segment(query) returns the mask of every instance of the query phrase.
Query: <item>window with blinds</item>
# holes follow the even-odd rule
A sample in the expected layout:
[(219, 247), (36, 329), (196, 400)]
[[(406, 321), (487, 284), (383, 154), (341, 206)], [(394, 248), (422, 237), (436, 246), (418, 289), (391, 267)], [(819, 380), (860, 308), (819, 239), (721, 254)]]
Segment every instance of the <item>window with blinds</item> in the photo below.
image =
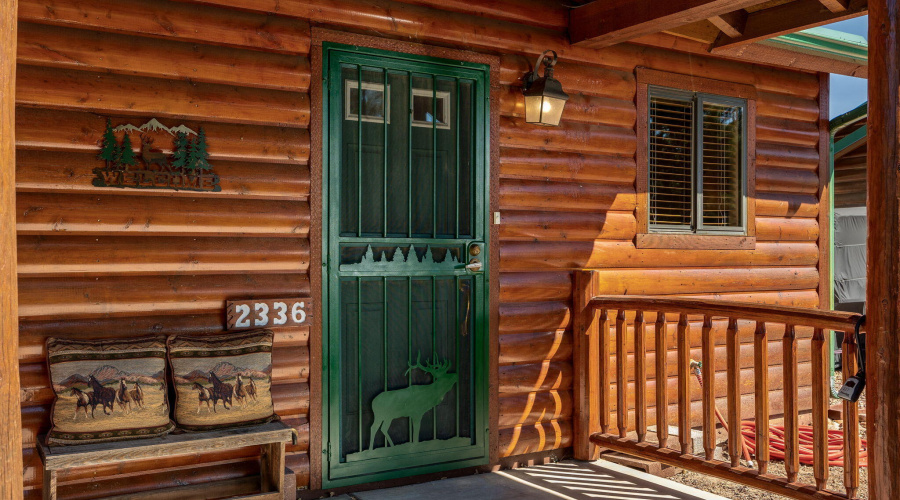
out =
[(738, 99), (654, 87), (650, 87), (648, 114), (648, 212), (650, 229), (655, 232), (735, 233), (744, 232), (746, 141), (746, 101)]

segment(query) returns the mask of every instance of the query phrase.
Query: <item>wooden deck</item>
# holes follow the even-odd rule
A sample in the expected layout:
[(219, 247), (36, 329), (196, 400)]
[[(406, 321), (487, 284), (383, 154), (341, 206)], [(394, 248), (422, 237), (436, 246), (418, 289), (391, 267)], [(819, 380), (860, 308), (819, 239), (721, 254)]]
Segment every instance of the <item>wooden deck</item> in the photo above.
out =
[(712, 494), (602, 460), (587, 462), (568, 460), (562, 462), (493, 473), (468, 476), (400, 487), (362, 492), (339, 496), (334, 500), (408, 500), (426, 498), (439, 498), (443, 500), (466, 500), (474, 498), (488, 498), (492, 500), (547, 500), (551, 499), (590, 500), (605, 499), (628, 500), (727, 500), (720, 496)]

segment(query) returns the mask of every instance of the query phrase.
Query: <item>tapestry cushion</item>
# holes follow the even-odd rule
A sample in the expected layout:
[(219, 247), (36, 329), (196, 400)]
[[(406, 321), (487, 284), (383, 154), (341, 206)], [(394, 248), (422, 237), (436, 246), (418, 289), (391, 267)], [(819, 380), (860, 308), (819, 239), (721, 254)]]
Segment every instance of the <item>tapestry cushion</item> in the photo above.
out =
[(51, 413), (52, 426), (47, 438), (48, 445), (84, 444), (164, 435), (173, 430), (174, 426), (170, 419), (165, 371), (166, 367), (166, 344), (163, 335), (125, 339), (85, 340), (47, 339), (49, 373), (55, 397)]
[(168, 349), (176, 396), (174, 417), (178, 427), (187, 430), (209, 430), (235, 426), (265, 423), (276, 419), (271, 392), (271, 382), (273, 333), (268, 329), (211, 336), (198, 336), (176, 335), (169, 338)]

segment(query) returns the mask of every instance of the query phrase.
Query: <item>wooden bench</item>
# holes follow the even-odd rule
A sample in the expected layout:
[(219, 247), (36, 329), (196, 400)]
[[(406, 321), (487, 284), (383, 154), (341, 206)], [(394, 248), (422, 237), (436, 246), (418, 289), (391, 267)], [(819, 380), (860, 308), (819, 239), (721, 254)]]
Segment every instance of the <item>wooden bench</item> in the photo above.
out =
[(161, 499), (217, 498), (228, 497), (243, 500), (279, 500), (296, 498), (296, 486), (286, 489), (286, 483), (295, 484), (285, 480), (285, 443), (293, 441), (293, 430), (280, 421), (256, 426), (204, 432), (171, 434), (162, 437), (95, 444), (60, 446), (45, 446), (43, 437), (39, 439), (38, 450), (44, 465), (43, 498), (49, 500), (57, 500), (57, 475), (59, 471), (77, 467), (95, 466), (147, 459), (161, 458), (254, 446), (261, 446), (260, 480), (251, 482), (246, 480), (218, 481), (214, 484), (196, 484), (112, 497), (119, 500), (129, 499), (152, 500)]

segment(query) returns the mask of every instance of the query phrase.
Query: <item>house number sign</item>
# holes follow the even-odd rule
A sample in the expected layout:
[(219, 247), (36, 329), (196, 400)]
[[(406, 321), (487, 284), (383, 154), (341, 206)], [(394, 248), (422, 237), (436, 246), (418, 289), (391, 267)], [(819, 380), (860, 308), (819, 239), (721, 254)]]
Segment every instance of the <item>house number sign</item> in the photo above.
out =
[(267, 299), (228, 301), (226, 309), (227, 325), (227, 330), (234, 330), (269, 327), (298, 326), (309, 325), (311, 318), (312, 302), (310, 298), (290, 298), (288, 299)]

